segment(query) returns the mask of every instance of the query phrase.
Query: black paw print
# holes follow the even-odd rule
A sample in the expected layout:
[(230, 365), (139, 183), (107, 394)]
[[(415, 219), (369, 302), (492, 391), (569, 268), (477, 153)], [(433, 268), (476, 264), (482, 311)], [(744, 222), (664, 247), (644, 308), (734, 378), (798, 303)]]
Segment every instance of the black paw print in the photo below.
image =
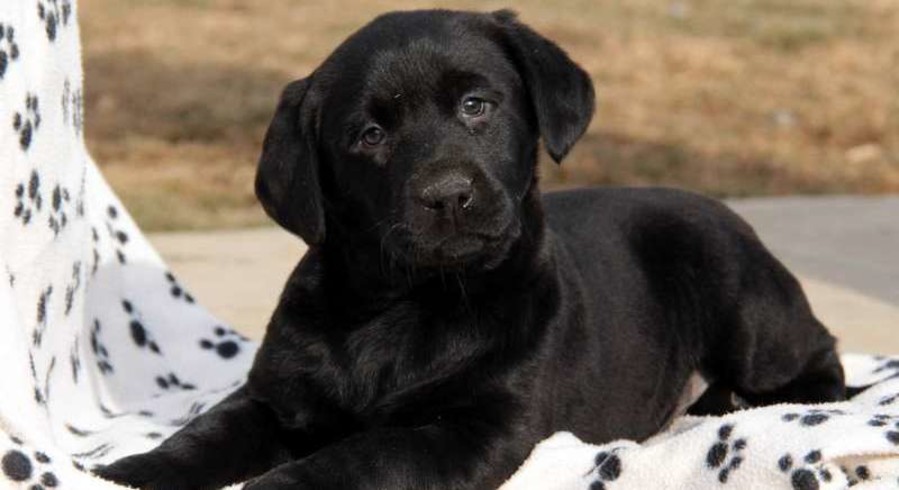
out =
[(164, 438), (164, 434), (155, 431), (151, 431), (151, 432), (146, 433), (143, 435), (147, 438), (151, 440), (160, 440)]
[(109, 374), (113, 372), (113, 367), (109, 361), (109, 354), (105, 346), (101, 342), (100, 337), (101, 325), (98, 319), (94, 319), (94, 322), (90, 337), (91, 341), (91, 348), (94, 353), (97, 360), (97, 366), (101, 373), (105, 375)]
[(812, 427), (820, 425), (828, 421), (831, 417), (843, 415), (846, 413), (841, 410), (829, 410), (811, 409), (803, 414), (795, 413), (787, 413), (782, 416), (782, 420), (785, 422), (789, 422), (798, 421), (798, 424), (804, 427)]
[(73, 383), (77, 384), (79, 380), (79, 375), (81, 371), (81, 362), (79, 345), (80, 343), (80, 338), (76, 337), (72, 345), (70, 352), (70, 361)]
[(875, 414), (866, 424), (873, 427), (884, 427), (891, 424), (892, 420), (898, 418), (891, 415), (883, 414)]
[(622, 466), (621, 459), (617, 456), (614, 450), (611, 452), (601, 452), (596, 455), (595, 462), (598, 479), (589, 486), (590, 490), (604, 490), (607, 483), (618, 479), (622, 470)]
[(45, 405), (47, 400), (40, 386), (40, 382), (33, 353), (29, 351), (29, 367), (33, 383), (33, 393), (35, 402), (39, 405)]
[(41, 118), (38, 105), (38, 96), (26, 93), (24, 116), (22, 112), (16, 112), (13, 117), (12, 125), (14, 130), (19, 134), (19, 141), (21, 149), (24, 151), (28, 150), (32, 142), (34, 135), (40, 126), (41, 122)]
[[(41, 469), (52, 461), (45, 453), (36, 450), (30, 458), (22, 447), (7, 450), (0, 463), (3, 473), (9, 480), (28, 486), (28, 490), (42, 490), (59, 486), (60, 482), (54, 473)], [(21, 446), (21, 440), (12, 439), (16, 445)]]
[(161, 355), (161, 350), (156, 342), (152, 338), (142, 322), (139, 314), (136, 310), (131, 302), (123, 299), (122, 304), (123, 309), (130, 317), (129, 327), (132, 339), (139, 348), (147, 348), (154, 353)]
[(781, 471), (790, 475), (790, 479), (792, 486), (795, 490), (816, 490), (820, 488), (821, 481), (828, 482), (832, 480), (832, 475), (826, 468), (820, 467), (809, 467), (808, 465), (820, 465), (822, 458), (822, 453), (818, 450), (812, 450), (804, 457), (804, 461), (805, 466), (794, 469), (794, 463), (792, 455), (786, 454), (779, 459), (778, 466)]
[(70, 196), (69, 192), (66, 188), (56, 185), (53, 190), (51, 196), (51, 205), (50, 214), (48, 220), (48, 225), (55, 235), (58, 235), (61, 230), (68, 224), (68, 218), (65, 209), (68, 205), (70, 201)]
[(722, 483), (726, 483), (731, 473), (739, 468), (743, 461), (742, 452), (746, 447), (747, 443), (746, 439), (739, 438), (730, 443), (729, 441), (733, 432), (734, 425), (730, 424), (725, 424), (720, 427), (718, 431), (718, 440), (709, 450), (706, 456), (706, 463), (712, 470), (721, 468), (718, 472), (718, 480)]
[(205, 404), (201, 402), (193, 402), (185, 414), (179, 417), (170, 420), (169, 425), (176, 426), (183, 426), (185, 425), (202, 413), (205, 407)]
[(125, 231), (116, 228), (115, 224), (117, 221), (119, 214), (118, 209), (111, 205), (107, 207), (107, 214), (108, 218), (106, 222), (107, 231), (109, 235), (116, 244), (116, 255), (119, 263), (124, 264), (128, 261), (122, 249), (129, 241), (129, 237)]
[(33, 216), (40, 212), (43, 203), (43, 199), (40, 190), (40, 178), (36, 170), (33, 170), (26, 185), (25, 183), (21, 182), (15, 187), (15, 194), (17, 202), (13, 212), (14, 216), (25, 225), (29, 224)]
[[(129, 413), (122, 411), (117, 412), (110, 409), (103, 404), (98, 402), (98, 407), (105, 418), (119, 418), (124, 416)], [(77, 453), (75, 456), (79, 456)]]
[(99, 266), (100, 258), (99, 247), (100, 235), (96, 227), (92, 225), (91, 229), (93, 246), (92, 247), (92, 253), (93, 259), (91, 267), (91, 276), (95, 275), (97, 271)]
[(849, 486), (854, 486), (861, 482), (870, 480), (872, 476), (869, 468), (864, 465), (858, 465), (853, 471), (843, 466), (839, 467), (848, 479)]
[(887, 359), (884, 363), (876, 368), (873, 372), (878, 373), (886, 372), (886, 373), (890, 374), (890, 377), (899, 376), (899, 359)]
[(184, 383), (173, 373), (168, 373), (167, 375), (163, 375), (155, 377), (156, 384), (162, 389), (168, 391), (168, 390), (179, 389), (187, 391), (196, 389), (195, 385), (191, 383)]
[(72, 13), (71, 0), (39, 0), (37, 4), (38, 8), (38, 15), (45, 25), (45, 30), (50, 42), (55, 41), (59, 27), (68, 25)]
[(36, 322), (34, 330), (32, 334), (32, 342), (34, 346), (38, 347), (41, 345), (43, 337), (48, 325), (48, 316), (47, 318), (49, 304), (53, 291), (53, 286), (51, 285), (40, 293), (36, 307)]
[(82, 167), (81, 178), (78, 187), (78, 189), (75, 200), (75, 213), (77, 217), (84, 217), (85, 213), (86, 180), (86, 175), (87, 171), (86, 167)]
[(2, 80), (10, 63), (18, 59), (19, 55), (19, 47), (14, 38), (15, 31), (12, 26), (0, 23), (0, 80)]
[(182, 299), (188, 303), (192, 304), (196, 302), (192, 295), (185, 290), (178, 282), (174, 275), (170, 272), (166, 272), (165, 276), (170, 286), (170, 293), (174, 298), (178, 299)]
[(82, 283), (82, 261), (77, 261), (72, 264), (71, 282), (66, 286), (65, 301), (65, 308), (64, 312), (67, 317), (70, 314), (73, 307), (76, 293), (81, 289)]
[(883, 406), (891, 405), (896, 402), (899, 401), (899, 393), (896, 393), (896, 394), (885, 396), (878, 401), (878, 405)]
[(230, 359), (237, 355), (240, 351), (240, 346), (237, 341), (246, 341), (247, 339), (232, 330), (217, 325), (214, 329), (214, 333), (217, 338), (215, 340), (201, 339), (200, 344), (201, 348), (208, 350), (214, 350), (218, 355), (224, 359)]
[(108, 454), (113, 450), (115, 446), (107, 442), (105, 442), (86, 451), (78, 453), (72, 454), (73, 458), (82, 459), (95, 459), (102, 458)]
[(885, 432), (885, 436), (887, 440), (894, 445), (899, 446), (899, 421), (896, 421), (893, 426), (893, 429), (889, 429)]

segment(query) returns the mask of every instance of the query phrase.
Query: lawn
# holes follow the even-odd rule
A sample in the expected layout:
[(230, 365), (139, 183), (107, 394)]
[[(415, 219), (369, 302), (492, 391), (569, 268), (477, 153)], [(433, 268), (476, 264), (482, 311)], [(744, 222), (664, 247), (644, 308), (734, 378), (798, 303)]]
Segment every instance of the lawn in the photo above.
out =
[(281, 87), (290, 80), (305, 76), (344, 38), (381, 11), (435, 6), (487, 10), (513, 6), (524, 20), (565, 48), (592, 75), (600, 103), (589, 131), (560, 168), (545, 161), (541, 168), (546, 188), (593, 184), (682, 186), (719, 196), (769, 195), (791, 193), (878, 193), (899, 191), (899, 2), (892, 0), (581, 0), (501, 2), (457, 0), (445, 3), (343, 0), (307, 2), (276, 0), (80, 0), (79, 11), (84, 49), (88, 146), (122, 199), (145, 229), (173, 229), (255, 225), (266, 222), (252, 195), (252, 179), (261, 139)]

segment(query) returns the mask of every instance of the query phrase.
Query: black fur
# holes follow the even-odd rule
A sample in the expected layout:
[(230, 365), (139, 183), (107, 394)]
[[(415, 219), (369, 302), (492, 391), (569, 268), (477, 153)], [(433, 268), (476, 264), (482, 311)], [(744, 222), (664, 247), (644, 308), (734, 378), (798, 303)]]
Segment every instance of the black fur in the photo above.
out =
[(287, 87), (266, 138), (257, 180), (258, 196), (271, 217), (309, 242), (310, 249), (288, 281), (245, 386), (151, 452), (126, 458), (98, 471), (100, 475), (144, 489), (200, 490), (252, 477), (248, 489), (493, 489), (514, 472), (537, 442), (558, 430), (569, 430), (588, 442), (648, 438), (671, 421), (689, 375), (698, 371), (751, 404), (837, 400), (844, 396), (843, 376), (831, 336), (813, 316), (797, 281), (761, 244), (749, 226), (719, 202), (677, 190), (612, 188), (540, 194), (535, 184), (538, 138), (556, 160), (562, 159), (591, 121), (594, 95), (588, 76), (557, 47), (503, 11), (492, 14), (437, 11), (384, 14), (347, 40), (312, 75)]

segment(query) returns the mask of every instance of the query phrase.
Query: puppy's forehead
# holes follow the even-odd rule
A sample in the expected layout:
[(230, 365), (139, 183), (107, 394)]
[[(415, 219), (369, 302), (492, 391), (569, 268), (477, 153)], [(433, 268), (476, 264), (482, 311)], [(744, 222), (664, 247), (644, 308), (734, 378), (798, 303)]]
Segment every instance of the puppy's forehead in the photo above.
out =
[[(467, 75), (473, 79), (478, 79), (485, 83), (500, 84), (506, 82), (513, 70), (498, 46), (482, 36), (469, 34), (439, 39), (428, 37), (420, 37), (411, 39), (402, 46), (383, 50), (374, 53), (370, 67), (365, 74), (365, 88), (374, 95), (388, 95), (419, 92), (439, 88), (448, 75)], [(503, 70), (504, 64), (509, 70)]]
[(320, 70), (321, 74), (327, 76), (334, 97), (344, 101), (357, 100), (362, 96), (380, 99), (426, 94), (439, 89), (449, 75), (492, 85), (514, 84), (518, 82), (518, 75), (497, 39), (496, 29), (489, 23), (486, 15), (437, 11), (421, 11), (390, 14), (377, 19), (349, 38), (329, 58)]

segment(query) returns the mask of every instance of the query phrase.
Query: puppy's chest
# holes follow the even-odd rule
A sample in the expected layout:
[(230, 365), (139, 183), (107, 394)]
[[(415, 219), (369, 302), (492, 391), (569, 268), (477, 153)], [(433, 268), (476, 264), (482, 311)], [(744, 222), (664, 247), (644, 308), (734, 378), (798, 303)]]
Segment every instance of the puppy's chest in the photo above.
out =
[(334, 370), (323, 374), (321, 381), (339, 387), (338, 398), (341, 403), (358, 411), (388, 409), (392, 406), (408, 403), (412, 399), (420, 399), (419, 392), (429, 390), (435, 385), (445, 385), (489, 351), (490, 338), (482, 332), (482, 318), (474, 312), (428, 312), (419, 307), (405, 307), (384, 313), (356, 327), (349, 334), (332, 344), (331, 352)]
[(408, 410), (410, 406), (426, 407), (432, 398), (443, 399), (459, 384), (469, 370), (489, 355), (495, 341), (485, 331), (483, 312), (469, 311), (429, 311), (417, 305), (404, 304), (364, 319), (356, 319), (328, 326), (323, 335), (309, 336), (295, 354), (296, 369), (280, 369), (277, 375), (281, 379), (271, 385), (277, 389), (270, 400), (281, 413), (303, 412), (313, 397), (315, 406), (328, 407), (366, 424), (388, 419), (396, 412)]

